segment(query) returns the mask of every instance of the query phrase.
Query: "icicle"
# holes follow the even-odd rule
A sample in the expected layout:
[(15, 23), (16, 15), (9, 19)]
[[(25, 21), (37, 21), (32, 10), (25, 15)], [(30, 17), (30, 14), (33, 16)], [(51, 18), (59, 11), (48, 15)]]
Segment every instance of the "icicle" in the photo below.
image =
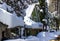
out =
[(24, 28), (21, 28), (21, 38), (25, 38), (23, 36), (24, 32)]

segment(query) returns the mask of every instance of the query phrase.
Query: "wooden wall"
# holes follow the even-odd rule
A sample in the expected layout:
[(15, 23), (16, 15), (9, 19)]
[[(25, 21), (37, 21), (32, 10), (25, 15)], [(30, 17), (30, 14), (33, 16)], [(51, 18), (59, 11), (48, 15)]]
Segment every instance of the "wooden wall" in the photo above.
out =
[(42, 31), (42, 29), (35, 29), (29, 28), (25, 28), (25, 36), (33, 35), (34, 36), (38, 34), (38, 33)]
[(0, 22), (0, 41), (1, 41), (2, 37), (2, 32), (8, 27)]

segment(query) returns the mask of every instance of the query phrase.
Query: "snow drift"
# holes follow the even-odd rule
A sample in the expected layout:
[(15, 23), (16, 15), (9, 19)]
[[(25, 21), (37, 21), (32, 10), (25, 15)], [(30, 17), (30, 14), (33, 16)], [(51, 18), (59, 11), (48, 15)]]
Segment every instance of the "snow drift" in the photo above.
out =
[(33, 5), (28, 5), (28, 7), (25, 12), (26, 12), (26, 16), (24, 17), (29, 17), (30, 18), (32, 13), (34, 9), (36, 4), (31, 4)]

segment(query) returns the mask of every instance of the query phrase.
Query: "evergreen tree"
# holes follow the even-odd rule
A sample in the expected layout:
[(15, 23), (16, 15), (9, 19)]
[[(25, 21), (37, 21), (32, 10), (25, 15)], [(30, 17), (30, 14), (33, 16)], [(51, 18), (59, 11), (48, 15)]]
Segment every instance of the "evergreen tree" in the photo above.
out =
[(39, 8), (43, 10), (43, 12), (40, 12), (40, 20), (41, 22), (43, 18), (44, 19), (46, 14), (45, 10), (47, 9), (45, 9), (46, 5), (45, 0), (39, 0), (39, 4), (40, 2), (39, 7)]

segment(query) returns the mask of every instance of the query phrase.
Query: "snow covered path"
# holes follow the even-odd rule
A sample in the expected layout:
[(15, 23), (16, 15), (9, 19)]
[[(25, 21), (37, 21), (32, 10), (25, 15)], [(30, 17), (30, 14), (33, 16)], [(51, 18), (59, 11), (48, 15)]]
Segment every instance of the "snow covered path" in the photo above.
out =
[(31, 18), (26, 18), (24, 21), (26, 25), (27, 28), (39, 29), (42, 29), (43, 25), (41, 22), (36, 22), (30, 19)]

